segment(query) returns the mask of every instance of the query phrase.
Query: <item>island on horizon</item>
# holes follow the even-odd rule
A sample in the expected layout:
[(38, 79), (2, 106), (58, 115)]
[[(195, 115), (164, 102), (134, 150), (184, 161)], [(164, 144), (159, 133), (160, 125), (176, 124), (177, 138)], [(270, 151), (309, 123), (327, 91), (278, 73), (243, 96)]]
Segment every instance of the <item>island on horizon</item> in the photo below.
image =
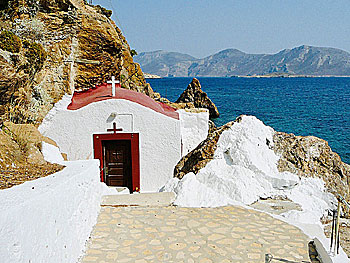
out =
[(267, 77), (350, 77), (350, 53), (339, 49), (303, 45), (292, 49), (285, 49), (275, 54), (248, 54), (236, 49), (227, 49), (210, 56), (199, 59), (189, 55), (176, 52), (159, 51), (143, 52), (134, 57), (135, 62), (139, 63), (143, 71), (151, 75), (156, 75), (162, 77)]

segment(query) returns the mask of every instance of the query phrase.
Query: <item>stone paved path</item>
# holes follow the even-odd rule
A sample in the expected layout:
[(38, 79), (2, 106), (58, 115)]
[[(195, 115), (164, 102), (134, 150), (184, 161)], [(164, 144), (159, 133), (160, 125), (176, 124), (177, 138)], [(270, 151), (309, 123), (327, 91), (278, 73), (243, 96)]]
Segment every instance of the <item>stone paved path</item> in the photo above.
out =
[(265, 262), (265, 254), (269, 253), (275, 258), (279, 258), (285, 261), (274, 259), (270, 262), (310, 262), (308, 244), (310, 239), (297, 228), (258, 211), (249, 210), (236, 206), (232, 206), (216, 208), (184, 208), (170, 206), (166, 207), (103, 207), (91, 237), (86, 254), (81, 262), (136, 262), (212, 262), (261, 263)]

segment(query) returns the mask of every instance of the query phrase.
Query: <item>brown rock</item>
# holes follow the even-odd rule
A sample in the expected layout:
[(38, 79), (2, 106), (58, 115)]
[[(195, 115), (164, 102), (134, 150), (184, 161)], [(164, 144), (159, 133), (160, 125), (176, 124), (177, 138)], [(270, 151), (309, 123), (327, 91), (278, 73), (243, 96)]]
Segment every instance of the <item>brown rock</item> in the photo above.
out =
[(30, 144), (27, 146), (26, 153), (26, 158), (27, 156), (26, 162), (30, 164), (43, 165), (46, 163), (43, 156), (38, 147), (37, 148), (34, 144)]
[(210, 120), (209, 120), (208, 124), (209, 124), (208, 132), (209, 134), (214, 132), (217, 128), (214, 122)]
[(62, 157), (63, 157), (64, 161), (68, 161), (68, 157), (66, 153), (61, 153)]
[(190, 172), (197, 174), (199, 170), (205, 167), (207, 163), (213, 159), (214, 153), (217, 147), (217, 143), (219, 139), (222, 132), (228, 129), (236, 122), (240, 122), (242, 118), (238, 117), (235, 121), (230, 122), (218, 128), (216, 128), (214, 124), (210, 122), (209, 128), (209, 132), (207, 138), (203, 141), (193, 150), (181, 159), (175, 167), (174, 172), (174, 176), (182, 180), (183, 176)]
[(11, 138), (11, 137), (2, 130), (0, 130), (0, 167), (4, 167), (9, 166), (13, 164), (17, 165), (22, 162), (24, 161), (24, 156), (23, 156), (20, 148)]
[(40, 0), (40, 5), (42, 9), (48, 12), (63, 11), (68, 11), (68, 8), (72, 8), (73, 6), (70, 0)]
[(57, 143), (53, 140), (45, 136), (42, 136), (42, 141), (52, 145), (56, 147), (58, 147)]
[(5, 122), (3, 128), (12, 138), (19, 146), (22, 150), (27, 151), (33, 144), (36, 148), (41, 149), (41, 144), (44, 139), (44, 138), (34, 125), (30, 124), (16, 124), (9, 122)]
[(192, 109), (196, 108), (193, 102), (184, 103), (178, 102), (180, 103), (170, 103), (172, 102), (168, 103), (168, 104), (176, 109)]
[(188, 85), (187, 89), (182, 93), (176, 102), (177, 103), (185, 103), (184, 108), (188, 107), (190, 108), (192, 107), (191, 103), (197, 108), (205, 108), (209, 110), (210, 119), (211, 118), (215, 118), (219, 117), (219, 113), (217, 108), (213, 102), (211, 101), (207, 95), (201, 88), (200, 82), (195, 78), (193, 78), (192, 82)]
[(287, 171), (297, 174), (300, 176), (313, 177), (318, 177), (324, 180), (329, 191), (333, 193), (337, 193), (345, 197), (349, 197), (350, 175), (350, 166), (347, 164), (342, 162), (341, 159), (337, 153), (333, 152), (326, 141), (313, 136), (305, 136), (307, 137), (298, 136), (281, 132), (276, 132), (273, 139), (274, 143), (273, 149), (280, 157), (278, 164), (278, 168), (280, 172)]
[(48, 141), (41, 134), (34, 125), (30, 124), (16, 124), (9, 122), (5, 122), (3, 129), (9, 134), (12, 139), (18, 146), (22, 154), (26, 159), (27, 163), (33, 164), (42, 165), (46, 163), (43, 156), (41, 152), (42, 142), (43, 140)]

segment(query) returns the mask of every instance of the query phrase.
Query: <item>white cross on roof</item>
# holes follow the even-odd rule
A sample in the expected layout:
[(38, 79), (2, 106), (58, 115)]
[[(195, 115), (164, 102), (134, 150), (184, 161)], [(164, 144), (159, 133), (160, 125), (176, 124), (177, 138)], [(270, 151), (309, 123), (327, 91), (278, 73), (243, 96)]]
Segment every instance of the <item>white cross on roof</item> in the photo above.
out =
[(115, 80), (115, 77), (114, 76), (110, 77), (113, 79), (111, 81), (107, 81), (108, 84), (112, 84), (112, 97), (115, 97), (116, 93), (116, 88), (115, 84), (121, 83), (118, 81), (120, 80)]

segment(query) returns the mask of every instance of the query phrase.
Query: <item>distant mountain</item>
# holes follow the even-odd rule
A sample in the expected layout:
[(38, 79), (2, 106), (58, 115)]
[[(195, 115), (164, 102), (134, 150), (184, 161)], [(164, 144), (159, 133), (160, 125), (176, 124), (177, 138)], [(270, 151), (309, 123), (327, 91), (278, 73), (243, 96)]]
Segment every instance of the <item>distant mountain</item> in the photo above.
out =
[(144, 52), (139, 54), (138, 56), (134, 57), (134, 61), (138, 63), (142, 66), (142, 71), (151, 74), (158, 75), (162, 77), (173, 77), (188, 76), (188, 69), (197, 59), (189, 55), (175, 52), (157, 51), (151, 52)]
[(202, 59), (198, 59), (188, 55), (174, 52), (158, 51), (141, 53), (133, 59), (140, 64), (143, 71), (151, 74), (155, 74), (164, 77), (195, 77), (226, 77), (238, 75), (263, 75), (279, 73), (285, 73), (293, 75), (327, 75), (350, 76), (350, 53), (344, 51), (339, 49), (332, 48), (316, 47), (303, 45), (292, 49), (285, 49), (275, 54), (248, 54), (236, 49), (227, 49)]

